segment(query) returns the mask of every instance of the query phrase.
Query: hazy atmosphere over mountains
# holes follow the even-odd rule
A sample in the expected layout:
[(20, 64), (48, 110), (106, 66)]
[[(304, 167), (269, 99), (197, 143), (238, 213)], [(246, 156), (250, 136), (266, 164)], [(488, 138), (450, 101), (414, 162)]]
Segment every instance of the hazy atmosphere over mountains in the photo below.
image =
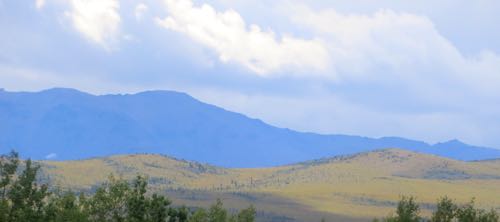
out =
[(202, 222), (308, 222), (323, 221), (360, 222), (423, 222), (462, 221), (500, 222), (500, 0), (428, 0), (409, 1), (393, 0), (28, 0), (0, 0), (0, 222), (45, 222), (49, 221), (110, 222), (150, 222), (155, 221)]
[(275, 1), (251, 0), (67, 0), (0, 0), (0, 87), (12, 91), (35, 91), (55, 87), (68, 87), (99, 94), (114, 93), (130, 93), (156, 89), (174, 90), (184, 92), (211, 104), (261, 119), (273, 125), (299, 130), (328, 134), (347, 134), (373, 137), (398, 136), (435, 143), (456, 138), (467, 143), (500, 148), (500, 86), (500, 30), (498, 26), (499, 2), (494, 0), (478, 1), (404, 1), (392, 0), (370, 1), (281, 0)]
[(150, 91), (136, 94), (96, 96), (72, 89), (56, 88), (39, 92), (12, 92), (0, 91), (0, 150), (18, 149), (22, 155), (38, 159), (78, 159), (115, 154), (156, 153), (223, 166), (240, 167), (257, 167), (281, 165), (336, 155), (342, 155), (384, 148), (400, 148), (462, 160), (476, 160), (500, 157), (500, 150), (470, 146), (456, 140), (432, 145), (423, 142), (394, 137), (375, 139), (357, 136), (335, 135), (324, 135), (300, 132), (272, 126), (260, 121), (201, 102), (186, 94), (172, 91)]

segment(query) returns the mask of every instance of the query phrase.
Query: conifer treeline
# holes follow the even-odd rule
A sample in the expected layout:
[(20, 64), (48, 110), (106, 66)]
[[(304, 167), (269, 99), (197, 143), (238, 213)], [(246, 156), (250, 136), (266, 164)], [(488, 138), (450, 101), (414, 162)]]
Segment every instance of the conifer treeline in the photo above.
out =
[(170, 201), (163, 195), (147, 193), (147, 180), (143, 177), (139, 176), (130, 183), (126, 181), (111, 176), (107, 182), (98, 187), (94, 194), (88, 195), (83, 193), (77, 194), (70, 191), (50, 191), (47, 185), (37, 183), (37, 173), (40, 166), (35, 166), (31, 160), (25, 160), (23, 170), (18, 170), (21, 162), (17, 153), (13, 151), (9, 154), (0, 156), (0, 222), (254, 222), (256, 211), (252, 206), (230, 215), (227, 210), (223, 208), (223, 203), (219, 200), (208, 209), (198, 209), (193, 211), (185, 207), (172, 207)]

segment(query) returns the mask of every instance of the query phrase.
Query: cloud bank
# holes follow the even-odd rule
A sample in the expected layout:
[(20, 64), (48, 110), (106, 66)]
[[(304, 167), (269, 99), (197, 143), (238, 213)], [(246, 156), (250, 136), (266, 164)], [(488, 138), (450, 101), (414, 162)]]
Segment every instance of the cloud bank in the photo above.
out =
[(393, 85), (403, 86), (404, 90), (409, 91), (416, 97), (420, 97), (424, 100), (433, 101), (441, 99), (456, 103), (460, 103), (458, 98), (453, 97), (462, 96), (464, 90), (476, 95), (489, 96), (500, 94), (500, 56), (490, 51), (483, 51), (476, 55), (465, 56), (446, 38), (438, 31), (434, 23), (425, 16), (386, 9), (382, 9), (370, 14), (342, 14), (333, 9), (313, 10), (305, 6), (290, 5), (288, 10), (294, 23), (307, 29), (327, 45), (332, 69), (330, 73), (336, 75), (337, 79), (350, 83), (369, 83), (373, 86), (377, 85), (385, 87)]
[(271, 30), (265, 31), (260, 27), (253, 24), (248, 26), (242, 17), (235, 10), (229, 10), (222, 12), (218, 12), (211, 6), (207, 4), (197, 7), (189, 0), (164, 0), (169, 16), (163, 19), (157, 19), (157, 23), (165, 28), (182, 33), (186, 35), (195, 41), (215, 51), (221, 61), (226, 63), (231, 62), (238, 63), (245, 67), (262, 76), (266, 76), (276, 72), (297, 70), (310, 71), (310, 69), (317, 71), (325, 70), (327, 68), (329, 61), (328, 53), (321, 41), (315, 39), (309, 40), (296, 38), (292, 36), (286, 35), (279, 37)]

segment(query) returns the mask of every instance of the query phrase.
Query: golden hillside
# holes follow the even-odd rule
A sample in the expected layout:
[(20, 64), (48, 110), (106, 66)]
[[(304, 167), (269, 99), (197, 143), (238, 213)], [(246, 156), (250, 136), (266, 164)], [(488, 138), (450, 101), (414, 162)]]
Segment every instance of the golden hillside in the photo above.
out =
[[(480, 207), (500, 209), (500, 161), (464, 162), (396, 149), (388, 149), (349, 156), (318, 160), (280, 167), (252, 169), (229, 169), (157, 155), (126, 155), (77, 161), (55, 162), (46, 161), (41, 162), (43, 174), (51, 184), (66, 188), (81, 190), (89, 189), (105, 180), (111, 173), (130, 179), (139, 174), (148, 176), (153, 188), (161, 191), (181, 189), (207, 193), (243, 195), (250, 195), (246, 199), (259, 204), (259, 198), (269, 195), (286, 201), (278, 208), (282, 209), (289, 205), (311, 211), (334, 215), (357, 216), (368, 218), (385, 216), (392, 211), (400, 195), (414, 195), (423, 203), (424, 214), (440, 196), (447, 195), (459, 202), (469, 201), (471, 197), (475, 197)], [(195, 205), (202, 202), (182, 195), (172, 194), (182, 202)], [(262, 204), (272, 202), (272, 200), (265, 200)], [(270, 203), (263, 208), (270, 209)]]

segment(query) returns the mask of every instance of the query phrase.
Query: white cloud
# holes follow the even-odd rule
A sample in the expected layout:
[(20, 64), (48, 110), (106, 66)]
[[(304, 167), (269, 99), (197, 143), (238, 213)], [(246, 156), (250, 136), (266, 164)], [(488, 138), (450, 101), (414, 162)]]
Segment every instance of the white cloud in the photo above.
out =
[(500, 93), (500, 61), (500, 56), (494, 53), (486, 51), (476, 56), (465, 56), (445, 37), (438, 30), (433, 22), (425, 16), (385, 9), (379, 10), (372, 14), (343, 14), (331, 9), (326, 9), (319, 11), (312, 10), (306, 6), (299, 6), (291, 4), (286, 10), (292, 14), (293, 22), (309, 30), (316, 36), (326, 42), (332, 61), (332, 71), (340, 81), (355, 82), (366, 82), (372, 85), (389, 84), (405, 85), (416, 94), (434, 100), (441, 95), (446, 98), (449, 91), (455, 92), (459, 89), (481, 94), (494, 92)]
[(121, 18), (118, 12), (120, 5), (118, 0), (70, 0), (71, 10), (64, 12), (71, 20), (75, 29), (84, 35), (88, 39), (108, 49), (110, 49), (113, 42), (116, 41), (119, 33)]
[(51, 153), (47, 155), (46, 154), (45, 159), (52, 159), (57, 158), (57, 154), (55, 153)]
[(327, 41), (335, 64), (335, 68), (345, 73), (353, 74), (370, 75), (369, 71), (379, 66), (384, 66), (394, 69), (409, 67), (413, 67), (417, 65), (433, 65), (434, 62), (455, 64), (461, 55), (446, 39), (439, 34), (430, 20), (423, 16), (406, 13), (398, 13), (391, 10), (380, 10), (371, 15), (361, 14), (341, 14), (332, 9), (323, 10), (318, 12), (305, 7), (291, 6), (294, 12), (293, 21), (310, 29), (316, 34)]
[(141, 21), (143, 16), (148, 10), (148, 6), (143, 3), (140, 3), (136, 5), (134, 12), (135, 18), (139, 21), (140, 19)]
[(40, 9), (44, 7), (46, 2), (44, 1), (46, 0), (35, 0), (35, 5), (37, 9)]
[(242, 17), (235, 10), (229, 10), (222, 12), (217, 12), (214, 8), (207, 4), (197, 7), (189, 0), (165, 0), (169, 16), (164, 19), (157, 19), (158, 24), (165, 28), (185, 34), (197, 42), (209, 48), (215, 50), (222, 62), (231, 62), (240, 64), (258, 74), (264, 76), (281, 71), (294, 71), (298, 70), (307, 71), (314, 70), (315, 72), (327, 69), (329, 61), (328, 53), (321, 41), (317, 39), (308, 40), (297, 38), (287, 35), (278, 38), (272, 30), (265, 31), (256, 25), (252, 25), (248, 26)]

